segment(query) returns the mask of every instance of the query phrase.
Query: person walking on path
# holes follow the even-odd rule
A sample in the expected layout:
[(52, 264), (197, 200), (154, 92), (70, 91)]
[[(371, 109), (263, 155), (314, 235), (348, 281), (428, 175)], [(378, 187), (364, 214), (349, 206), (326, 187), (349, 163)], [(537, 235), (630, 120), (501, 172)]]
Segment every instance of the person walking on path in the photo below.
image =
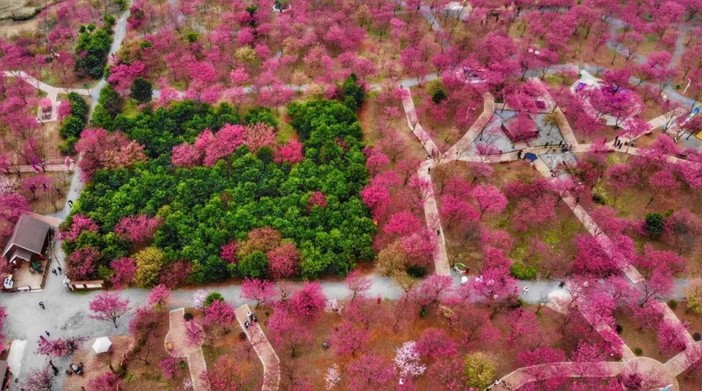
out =
[(57, 272), (58, 271), (54, 268), (52, 268), (52, 274), (57, 275), (58, 275)]
[(62, 269), (59, 265), (57, 268), (59, 274), (62, 274)]
[(530, 287), (526, 286), (524, 288), (523, 286), (522, 292), (523, 290), (523, 294), (527, 294), (529, 290), (529, 288)]
[(45, 331), (45, 334), (48, 336), (46, 337), (50, 337), (50, 333), (47, 331)]
[(39, 305), (41, 308), (41, 309), (45, 310), (45, 306), (42, 300), (41, 302), (40, 300)]

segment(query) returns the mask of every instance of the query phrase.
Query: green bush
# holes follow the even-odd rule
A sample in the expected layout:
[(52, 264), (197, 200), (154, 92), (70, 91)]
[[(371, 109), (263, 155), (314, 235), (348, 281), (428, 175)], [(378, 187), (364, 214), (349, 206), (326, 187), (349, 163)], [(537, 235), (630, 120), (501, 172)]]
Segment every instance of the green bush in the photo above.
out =
[(107, 26), (114, 26), (115, 22), (115, 19), (113, 15), (108, 15), (110, 14), (103, 16), (103, 20)]
[(200, 35), (196, 32), (190, 32), (186, 34), (186, 38), (189, 43), (193, 43), (197, 41), (200, 37)]
[(80, 118), (81, 120), (86, 121), (89, 110), (89, 108), (87, 104), (83, 98), (75, 92), (70, 92), (67, 96), (71, 106), (71, 114)]
[(259, 106), (255, 107), (248, 111), (244, 117), (244, 122), (247, 124), (264, 123), (269, 125), (273, 127), (277, 127), (278, 122), (275, 118), (271, 109), (266, 107)]
[(78, 138), (84, 127), (84, 121), (78, 117), (73, 115), (71, 115), (65, 118), (59, 132), (60, 136), (64, 139), (67, 139), (73, 137)]
[(536, 279), (538, 273), (536, 267), (532, 265), (527, 265), (521, 262), (514, 262), (510, 268), (510, 272), (515, 279), (524, 280), (532, 280)]
[(204, 306), (207, 307), (215, 301), (224, 301), (224, 297), (218, 292), (213, 292), (209, 294), (208, 294), (204, 302)]
[(433, 94), (431, 98), (433, 103), (435, 104), (439, 104), (444, 101), (448, 97), (443, 89), (439, 89)]
[(425, 276), (427, 272), (426, 268), (422, 266), (412, 265), (408, 266), (406, 271), (408, 275), (414, 278), (421, 278)]
[(68, 99), (71, 109), (71, 114), (63, 120), (59, 133), (64, 140), (59, 146), (59, 151), (65, 155), (71, 155), (75, 153), (74, 146), (78, 140), (85, 126), (89, 108), (84, 99), (78, 94), (72, 92), (68, 94)]
[(355, 112), (359, 110), (363, 103), (366, 95), (364, 87), (359, 84), (356, 75), (352, 73), (346, 80), (342, 85), (343, 99), (344, 104), (350, 109)]
[(637, 347), (633, 349), (634, 354), (637, 356), (642, 356), (643, 354), (643, 350), (641, 348)]
[(138, 77), (133, 81), (130, 92), (130, 97), (141, 103), (143, 103), (151, 101), (153, 92), (151, 83), (143, 78)]
[(70, 137), (62, 142), (59, 146), (59, 152), (64, 155), (73, 155), (75, 152), (75, 144), (78, 140), (78, 138), (74, 137)]
[(94, 79), (99, 79), (103, 76), (107, 59), (111, 44), (111, 32), (103, 28), (97, 29), (92, 25), (82, 26), (79, 31), (78, 43), (75, 49), (76, 58), (75, 65), (75, 69), (79, 77), (83, 77), (88, 76)]
[(242, 258), (237, 267), (239, 274), (244, 277), (255, 278), (261, 279), (267, 276), (268, 261), (265, 254), (259, 251), (256, 251)]
[(672, 299), (670, 300), (669, 300), (668, 304), (671, 310), (673, 310), (677, 309), (678, 304), (676, 300)]
[(601, 205), (606, 205), (607, 201), (606, 197), (604, 194), (596, 192), (593, 192), (592, 194), (592, 198), (593, 202), (594, 202)]
[(660, 238), (664, 231), (665, 227), (665, 219), (661, 214), (657, 213), (650, 213), (645, 216), (644, 228), (646, 232), (651, 238), (655, 239)]

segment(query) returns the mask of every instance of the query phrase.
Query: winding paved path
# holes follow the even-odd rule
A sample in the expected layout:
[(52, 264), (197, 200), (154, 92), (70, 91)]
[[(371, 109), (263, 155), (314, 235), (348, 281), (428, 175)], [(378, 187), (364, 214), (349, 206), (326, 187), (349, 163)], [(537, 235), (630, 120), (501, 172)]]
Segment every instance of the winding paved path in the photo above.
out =
[(261, 362), (264, 369), (262, 391), (276, 391), (279, 389), (281, 376), (280, 360), (257, 321), (246, 329), (244, 324), (247, 320), (247, 314), (252, 311), (248, 304), (245, 304), (236, 309), (236, 318), (241, 328), (247, 335), (248, 339)]
[(206, 381), (203, 381), (203, 375), (207, 370), (206, 364), (201, 346), (192, 344), (188, 341), (184, 317), (185, 311), (184, 307), (169, 311), (169, 331), (164, 340), (164, 349), (172, 356), (178, 358), (185, 358), (188, 362), (188, 366), (191, 380), (193, 387), (193, 391), (206, 391), (210, 389)]

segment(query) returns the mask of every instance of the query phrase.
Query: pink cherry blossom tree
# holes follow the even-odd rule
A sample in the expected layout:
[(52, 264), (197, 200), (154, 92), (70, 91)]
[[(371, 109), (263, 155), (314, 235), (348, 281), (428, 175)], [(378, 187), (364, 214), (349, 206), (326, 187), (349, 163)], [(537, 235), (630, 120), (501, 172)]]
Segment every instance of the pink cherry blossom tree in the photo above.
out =
[(78, 237), (83, 231), (94, 232), (98, 232), (99, 227), (91, 218), (81, 214), (73, 215), (69, 229), (60, 231), (61, 240), (75, 241)]
[(362, 356), (358, 359), (350, 363), (347, 370), (347, 382), (350, 389), (360, 390), (363, 389), (367, 390), (372, 389), (386, 389), (391, 386), (397, 373), (391, 364), (385, 360), (375, 355), (367, 354)]
[(89, 381), (88, 386), (90, 390), (101, 391), (110, 391), (120, 389), (121, 378), (115, 373), (111, 372), (105, 372), (95, 377), (94, 377)]
[(249, 300), (255, 300), (256, 304), (255, 308), (258, 308), (261, 304), (266, 305), (272, 302), (278, 293), (275, 284), (271, 281), (255, 279), (245, 279), (242, 284), (240, 296), (241, 298)]
[(47, 339), (42, 336), (38, 342), (38, 346), (37, 353), (51, 357), (65, 357), (71, 355), (79, 348), (81, 343), (86, 339), (82, 337), (78, 337), (65, 339), (61, 338), (51, 339)]
[(422, 332), (416, 343), (416, 350), (421, 357), (431, 360), (436, 360), (445, 357), (454, 356), (457, 352), (457, 347), (455, 342), (451, 336), (443, 329), (435, 327), (429, 327), (422, 331)]
[(152, 288), (147, 298), (147, 303), (150, 307), (161, 309), (165, 307), (170, 299), (172, 291), (162, 283)]
[(231, 264), (237, 263), (237, 250), (238, 246), (236, 240), (231, 240), (220, 247), (220, 257), (226, 261)]
[(396, 354), (394, 360), (397, 369), (400, 375), (400, 379), (404, 381), (422, 375), (426, 370), (426, 365), (423, 364), (420, 359), (420, 355), (415, 341), (407, 341), (400, 347), (396, 349)]
[(290, 353), (290, 357), (294, 358), (304, 346), (309, 345), (313, 339), (312, 331), (305, 319), (294, 315), (282, 305), (278, 305), (268, 321), (268, 325), (271, 339), (278, 349), (282, 349)]
[(268, 259), (270, 274), (276, 279), (281, 279), (291, 277), (298, 273), (299, 263), (301, 258), (297, 248), (293, 242), (286, 242), (270, 251), (266, 254)]
[(335, 353), (342, 356), (349, 355), (353, 356), (362, 351), (364, 346), (366, 345), (370, 338), (369, 331), (363, 327), (349, 320), (344, 320), (342, 323), (335, 327), (331, 340)]
[(301, 289), (292, 294), (287, 303), (288, 307), (295, 316), (309, 320), (314, 320), (321, 314), (325, 307), (326, 297), (323, 292), (321, 284), (317, 282), (306, 282)]
[(134, 216), (127, 216), (122, 218), (115, 227), (115, 233), (116, 233), (123, 238), (127, 239), (134, 243), (143, 243), (151, 239), (156, 231), (162, 220), (160, 217), (150, 217), (146, 215), (138, 215)]
[(107, 292), (101, 292), (89, 303), (89, 307), (93, 314), (89, 317), (99, 320), (111, 321), (117, 329), (117, 319), (126, 314), (130, 310), (129, 301), (130, 300), (121, 298), (117, 293)]
[(215, 300), (204, 308), (204, 315), (203, 326), (207, 328), (216, 327), (221, 328), (224, 333), (228, 333), (228, 328), (236, 319), (235, 311), (232, 305), (222, 300)]
[(358, 270), (355, 270), (346, 276), (345, 282), (347, 289), (351, 292), (351, 296), (350, 301), (353, 301), (357, 298), (365, 298), (366, 294), (370, 289), (372, 285), (372, 281), (369, 277), (365, 276)]
[(114, 273), (110, 281), (114, 287), (118, 289), (123, 288), (133, 281), (136, 274), (136, 263), (133, 259), (129, 258), (120, 258), (110, 262), (110, 267)]
[(492, 185), (478, 185), (473, 190), (472, 194), (478, 206), (480, 213), (479, 217), (482, 217), (484, 213), (494, 214), (498, 214), (503, 212), (508, 202), (506, 198), (498, 188)]

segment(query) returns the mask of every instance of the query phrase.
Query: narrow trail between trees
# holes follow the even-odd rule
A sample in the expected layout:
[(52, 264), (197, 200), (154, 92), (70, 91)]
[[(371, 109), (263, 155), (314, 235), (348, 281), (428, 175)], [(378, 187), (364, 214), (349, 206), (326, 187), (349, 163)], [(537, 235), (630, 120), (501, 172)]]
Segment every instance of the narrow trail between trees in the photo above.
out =
[(179, 358), (183, 358), (187, 360), (193, 391), (208, 391), (210, 388), (206, 382), (201, 378), (207, 369), (201, 345), (193, 343), (189, 340), (186, 328), (186, 321), (184, 318), (185, 310), (183, 307), (169, 311), (169, 330), (164, 340), (164, 348), (172, 357)]
[(281, 371), (279, 358), (259, 324), (255, 322), (247, 327), (244, 325), (248, 320), (248, 314), (253, 312), (248, 304), (244, 304), (235, 310), (237, 320), (241, 328), (246, 334), (248, 339), (262, 364), (264, 372), (263, 379), (262, 391), (277, 391), (280, 385)]

